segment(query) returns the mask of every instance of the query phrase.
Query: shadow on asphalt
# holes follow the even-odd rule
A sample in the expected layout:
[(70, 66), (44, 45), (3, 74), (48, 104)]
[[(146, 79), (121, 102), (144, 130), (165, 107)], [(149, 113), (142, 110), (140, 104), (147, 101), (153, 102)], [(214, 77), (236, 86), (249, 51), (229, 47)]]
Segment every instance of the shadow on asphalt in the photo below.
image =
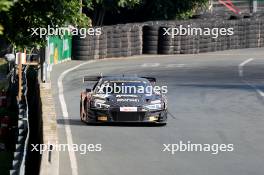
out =
[(107, 126), (124, 127), (159, 127), (166, 126), (166, 124), (161, 124), (145, 123), (129, 123), (125, 122), (109, 123), (85, 123), (83, 122), (79, 119), (57, 119), (57, 124), (62, 125), (71, 125), (88, 126)]

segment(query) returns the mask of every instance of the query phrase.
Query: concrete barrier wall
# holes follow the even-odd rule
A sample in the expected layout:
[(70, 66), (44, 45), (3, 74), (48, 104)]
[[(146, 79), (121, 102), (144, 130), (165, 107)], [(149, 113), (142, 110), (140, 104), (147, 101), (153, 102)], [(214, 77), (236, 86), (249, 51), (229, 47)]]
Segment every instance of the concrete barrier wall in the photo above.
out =
[[(102, 27), (102, 35), (98, 36), (90, 36), (85, 38), (81, 38), (77, 36), (73, 36), (73, 59), (78, 60), (85, 60), (98, 59), (112, 57), (121, 57), (145, 54), (189, 54), (210, 52), (233, 49), (264, 47), (264, 15), (260, 14), (249, 18), (230, 20), (225, 20), (216, 18), (196, 19), (181, 21), (154, 21), (143, 23), (136, 23), (120, 25), (108, 26)], [(165, 27), (179, 27), (181, 24), (184, 28), (189, 26), (193, 27), (208, 28), (234, 28), (234, 35), (228, 36), (219, 36), (215, 39), (211, 34), (210, 36), (198, 35), (186, 35), (180, 36), (178, 35), (173, 38), (166, 36), (164, 38), (161, 28)]]
[[(40, 109), (39, 113), (42, 120), (43, 143), (43, 144), (50, 145), (54, 145), (58, 144), (57, 125), (56, 120), (56, 116), (55, 107), (51, 91), (51, 87), (50, 83), (40, 83), (40, 89), (39, 87), (40, 95)], [(40, 173), (38, 174), (43, 175), (49, 175), (47, 174), (58, 175), (59, 173), (59, 153), (56, 149), (52, 151), (44, 151), (41, 157)]]

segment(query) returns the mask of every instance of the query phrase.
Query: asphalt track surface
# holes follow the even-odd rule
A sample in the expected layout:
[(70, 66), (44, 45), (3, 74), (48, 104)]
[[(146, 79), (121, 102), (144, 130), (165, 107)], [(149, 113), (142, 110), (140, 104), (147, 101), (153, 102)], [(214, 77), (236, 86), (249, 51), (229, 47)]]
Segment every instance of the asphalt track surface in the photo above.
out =
[[(72, 61), (53, 66), (52, 75), (52, 85), (58, 118), (59, 136), (59, 143), (67, 143), (67, 137), (65, 131), (66, 125), (70, 127), (73, 143), (80, 144), (102, 144), (103, 151), (99, 152), (88, 152), (84, 155), (75, 151), (77, 170), (78, 174), (83, 175), (185, 175), (260, 175), (264, 173), (264, 98), (261, 93), (264, 89), (264, 48), (260, 49), (247, 49), (192, 55), (152, 56), (140, 56), (129, 58), (100, 60), (86, 64), (68, 73), (63, 80), (63, 93), (69, 117), (65, 119), (62, 113), (58, 92), (57, 81), (62, 72), (84, 62), (78, 61)], [(98, 75), (101, 71), (104, 75), (133, 74), (157, 77), (159, 85), (168, 85), (169, 116), (167, 125), (162, 127), (136, 126), (90, 126), (80, 122), (79, 113), (79, 102), (80, 92), (84, 88), (82, 80), (83, 75)], [(163, 144), (170, 144), (179, 143), (179, 141), (201, 144), (234, 144), (234, 152), (220, 152), (215, 155), (210, 152), (177, 152), (173, 155), (168, 152), (163, 152)], [(72, 174), (71, 162), (68, 152), (60, 152), (60, 175)], [(242, 74), (238, 72), (242, 68)]]

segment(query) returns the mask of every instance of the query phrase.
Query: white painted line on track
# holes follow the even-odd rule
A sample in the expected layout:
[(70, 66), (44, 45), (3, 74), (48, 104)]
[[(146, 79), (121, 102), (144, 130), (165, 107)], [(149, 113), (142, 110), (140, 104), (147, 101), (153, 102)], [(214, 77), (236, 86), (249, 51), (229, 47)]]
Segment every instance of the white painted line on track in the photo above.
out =
[(259, 89), (259, 88), (254, 85), (251, 84), (246, 81), (244, 81), (244, 83), (256, 90), (257, 93), (262, 97), (264, 97), (264, 92)]
[[(241, 78), (245, 77), (244, 76), (244, 66), (255, 59), (251, 58), (249, 59), (248, 59), (244, 61), (240, 64), (239, 63), (238, 69), (238, 73)], [(251, 84), (247, 81), (246, 80), (242, 80), (244, 83), (252, 88), (262, 97), (264, 97), (264, 92), (261, 90), (256, 86)]]
[(156, 67), (160, 66), (160, 63), (145, 63), (140, 66), (142, 67)]
[[(94, 60), (83, 63), (82, 63), (76, 66), (66, 70), (59, 76), (57, 84), (58, 84), (59, 92), (59, 98), (61, 106), (61, 108), (64, 120), (69, 118), (68, 110), (67, 112), (67, 107), (64, 96), (63, 91), (63, 82), (62, 82), (65, 76), (70, 72), (77, 69), (82, 66), (94, 62)], [(78, 167), (75, 152), (73, 151), (68, 151), (71, 165), (72, 175), (78, 175)], [(65, 120), (65, 128), (67, 143), (69, 145), (73, 145), (72, 133), (71, 130), (69, 120)]]
[(250, 58), (246, 60), (239, 64), (238, 68), (238, 72), (240, 77), (243, 77), (243, 73), (244, 73), (243, 69), (245, 65), (254, 60), (253, 58)]

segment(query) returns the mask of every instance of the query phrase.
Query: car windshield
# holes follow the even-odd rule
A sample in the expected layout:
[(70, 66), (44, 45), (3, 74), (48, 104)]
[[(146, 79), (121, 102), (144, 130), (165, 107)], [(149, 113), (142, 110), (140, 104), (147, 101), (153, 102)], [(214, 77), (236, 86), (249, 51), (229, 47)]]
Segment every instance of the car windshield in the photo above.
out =
[(144, 94), (148, 93), (148, 94), (152, 92), (152, 86), (149, 82), (145, 81), (105, 81), (99, 85), (98, 85), (96, 89), (96, 93), (101, 94)]

